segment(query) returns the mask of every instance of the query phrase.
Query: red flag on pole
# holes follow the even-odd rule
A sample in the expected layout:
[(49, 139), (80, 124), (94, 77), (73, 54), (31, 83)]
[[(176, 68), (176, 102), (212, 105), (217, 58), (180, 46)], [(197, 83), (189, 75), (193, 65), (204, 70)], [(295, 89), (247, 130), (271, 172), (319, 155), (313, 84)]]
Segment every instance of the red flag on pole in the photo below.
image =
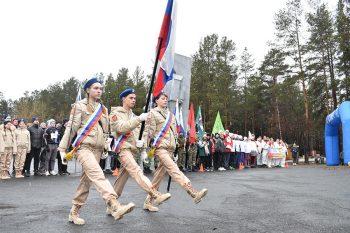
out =
[(190, 145), (191, 143), (195, 143), (196, 141), (196, 127), (194, 114), (194, 110), (193, 103), (191, 102), (189, 115), (188, 119), (189, 135), (189, 141)]

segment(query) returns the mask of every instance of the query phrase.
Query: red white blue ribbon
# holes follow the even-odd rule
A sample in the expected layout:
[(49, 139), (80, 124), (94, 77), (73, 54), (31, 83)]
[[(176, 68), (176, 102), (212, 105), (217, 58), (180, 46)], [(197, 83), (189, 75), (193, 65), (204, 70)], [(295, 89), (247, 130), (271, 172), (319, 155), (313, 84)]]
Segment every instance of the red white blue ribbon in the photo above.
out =
[(85, 125), (83, 129), (80, 133), (76, 138), (72, 145), (74, 148), (78, 147), (81, 143), (89, 134), (99, 120), (102, 115), (103, 111), (102, 112), (103, 108), (102, 104), (99, 104), (97, 108), (92, 115)]
[(170, 126), (173, 118), (173, 114), (170, 112), (168, 112), (167, 119), (166, 117), (165, 123), (162, 129), (159, 133), (157, 137), (155, 139), (153, 143), (153, 146), (157, 148), (160, 144), (165, 135), (169, 129)]
[(124, 134), (122, 135), (117, 139), (119, 140), (115, 140), (114, 138), (114, 145), (112, 149), (115, 153), (118, 153), (122, 145), (127, 139), (129, 135), (128, 134)]

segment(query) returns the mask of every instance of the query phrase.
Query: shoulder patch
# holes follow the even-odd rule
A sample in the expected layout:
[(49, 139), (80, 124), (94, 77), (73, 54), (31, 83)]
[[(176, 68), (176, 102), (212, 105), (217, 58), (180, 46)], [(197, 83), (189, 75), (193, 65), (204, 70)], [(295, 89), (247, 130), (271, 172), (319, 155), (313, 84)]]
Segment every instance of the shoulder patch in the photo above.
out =
[(118, 116), (114, 115), (111, 117), (111, 119), (113, 122), (117, 121), (117, 117)]

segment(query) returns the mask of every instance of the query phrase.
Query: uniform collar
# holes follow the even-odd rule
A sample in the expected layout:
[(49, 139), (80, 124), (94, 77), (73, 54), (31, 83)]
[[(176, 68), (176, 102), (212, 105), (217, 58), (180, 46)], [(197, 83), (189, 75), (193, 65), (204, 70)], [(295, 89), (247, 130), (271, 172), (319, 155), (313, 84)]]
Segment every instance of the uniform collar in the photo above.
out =
[(128, 110), (127, 110), (123, 107), (121, 106), (119, 106), (116, 108), (118, 112), (121, 112), (127, 114), (133, 114), (132, 109)]
[(166, 113), (169, 111), (167, 110), (169, 109), (165, 108), (156, 107), (155, 109), (160, 112), (162, 113)]

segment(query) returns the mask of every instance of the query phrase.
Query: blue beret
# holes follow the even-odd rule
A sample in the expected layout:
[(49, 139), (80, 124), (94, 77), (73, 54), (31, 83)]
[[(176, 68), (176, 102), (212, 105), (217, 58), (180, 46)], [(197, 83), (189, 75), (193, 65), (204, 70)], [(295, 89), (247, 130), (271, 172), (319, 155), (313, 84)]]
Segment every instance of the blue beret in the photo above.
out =
[(135, 93), (135, 90), (133, 88), (129, 88), (125, 90), (119, 94), (119, 98), (122, 99), (124, 97), (129, 96), (127, 95)]
[(86, 82), (83, 88), (84, 90), (84, 91), (88, 88), (89, 88), (95, 83), (100, 83), (97, 78), (92, 78)]
[(63, 120), (63, 124), (67, 123), (69, 120), (68, 118), (64, 118)]

